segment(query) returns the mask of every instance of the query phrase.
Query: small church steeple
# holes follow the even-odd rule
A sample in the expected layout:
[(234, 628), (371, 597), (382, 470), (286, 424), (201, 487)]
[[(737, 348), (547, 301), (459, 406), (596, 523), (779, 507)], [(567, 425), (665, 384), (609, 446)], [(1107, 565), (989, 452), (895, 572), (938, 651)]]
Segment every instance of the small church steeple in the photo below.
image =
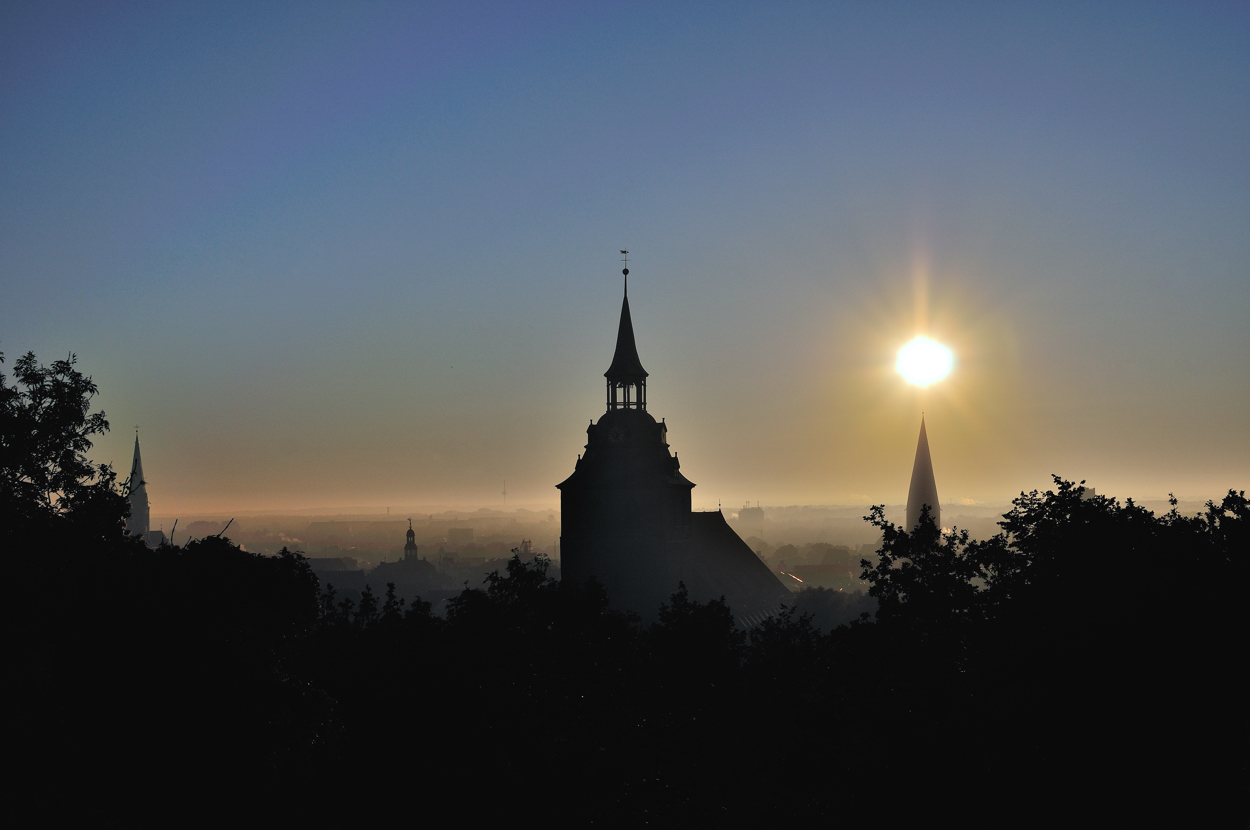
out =
[(409, 517), (409, 527), (406, 534), (406, 542), (404, 548), (404, 561), (417, 558), (418, 548), (415, 542), (415, 533), (412, 527), (412, 519)]
[(127, 523), (127, 533), (131, 535), (147, 536), (150, 524), (149, 503), (141, 458), (138, 430), (136, 429), (132, 467), (128, 483), (128, 494), (130, 505), (130, 516)]
[(625, 268), (622, 272), (625, 279), (625, 287), (615, 352), (611, 365), (605, 374), (607, 381), (607, 406), (608, 412), (619, 408), (646, 410), (646, 380), (648, 373), (643, 367), (638, 356), (628, 301), (627, 286), (629, 269)]

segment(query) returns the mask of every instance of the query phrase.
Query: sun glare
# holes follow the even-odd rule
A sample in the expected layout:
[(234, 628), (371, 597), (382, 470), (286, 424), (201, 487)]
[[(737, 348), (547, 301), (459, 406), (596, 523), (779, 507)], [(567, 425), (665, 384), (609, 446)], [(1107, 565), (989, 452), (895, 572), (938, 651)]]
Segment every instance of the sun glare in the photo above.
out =
[(944, 378), (950, 373), (953, 363), (953, 355), (950, 349), (926, 337), (917, 337), (899, 350), (896, 369), (909, 383), (920, 386), (927, 386)]

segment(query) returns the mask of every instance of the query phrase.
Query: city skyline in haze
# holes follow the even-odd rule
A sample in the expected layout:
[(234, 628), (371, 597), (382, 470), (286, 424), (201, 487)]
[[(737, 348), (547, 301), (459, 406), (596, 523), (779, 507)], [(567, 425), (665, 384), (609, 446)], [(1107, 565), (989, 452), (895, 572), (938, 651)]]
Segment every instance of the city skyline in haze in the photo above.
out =
[[(113, 427), (92, 452), (124, 474), (139, 423), (154, 514), (396, 505), (501, 506), (551, 507), (602, 408), (602, 375), (611, 359), (621, 292), (619, 249), (630, 250), (630, 303), (650, 401), (696, 487), (693, 505), (903, 503), (923, 410), (942, 504), (1001, 503), (1060, 474), (1121, 498), (1212, 498), (1250, 479), (1250, 376), (1241, 365), (1250, 350), (1250, 15), (1242, 5), (932, 6), (915, 4), (587, 8), (561, 5), (172, 7), (41, 5), (0, 10), (0, 346), (7, 364), (29, 349), (46, 362), (75, 351)], [(926, 335), (954, 351), (952, 374), (926, 389), (909, 385), (893, 368), (899, 348)]]

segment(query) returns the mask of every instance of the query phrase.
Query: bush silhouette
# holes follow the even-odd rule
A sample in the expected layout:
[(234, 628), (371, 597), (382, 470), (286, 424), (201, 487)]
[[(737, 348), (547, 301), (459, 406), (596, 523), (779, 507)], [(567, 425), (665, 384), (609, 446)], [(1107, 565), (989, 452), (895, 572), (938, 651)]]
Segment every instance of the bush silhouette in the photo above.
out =
[(740, 627), (725, 602), (694, 603), (682, 586), (650, 625), (610, 609), (603, 586), (554, 581), (546, 558), (513, 559), (449, 601), (444, 619), (426, 602), (368, 588), (355, 603), (319, 582), (298, 551), (259, 557), (220, 537), (152, 550), (124, 537), (125, 501), (110, 470), (86, 462), (91, 437), (108, 427), (102, 413), (88, 414), (95, 387), (68, 359), (43, 368), (28, 354), (17, 363), (14, 386), (0, 375), (0, 434), (12, 697), (21, 721), (11, 736), (12, 753), (32, 780), (195, 788), (202, 799), (227, 776), (257, 782), (270, 797), (303, 793), (319, 804), (325, 783), (381, 799), (414, 791), (414, 811), (450, 804), (482, 805), (484, 789), (511, 814), (574, 823), (773, 826), (793, 821), (947, 816), (1000, 823), (1113, 810), (1121, 819), (1140, 804), (1157, 816), (1166, 793), (1183, 794), (1188, 819), (1200, 823), (1240, 791), (1245, 764), (1235, 758), (1245, 634), (1240, 615), (1250, 523), (1246, 494), (1232, 491), (1198, 516), (1154, 515), (1137, 504), (1085, 494), (1081, 485), (1057, 478), (1052, 490), (1020, 494), (990, 540), (939, 531), (927, 515), (911, 533), (886, 522), (881, 507), (867, 517), (883, 534), (877, 562), (862, 562), (869, 597), (815, 589), (750, 631)]

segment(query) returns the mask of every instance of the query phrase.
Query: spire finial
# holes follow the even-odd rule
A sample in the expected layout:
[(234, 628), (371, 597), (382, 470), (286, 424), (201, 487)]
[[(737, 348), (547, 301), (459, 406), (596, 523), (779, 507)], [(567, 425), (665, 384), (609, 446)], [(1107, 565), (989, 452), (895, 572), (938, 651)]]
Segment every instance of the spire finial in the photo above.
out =
[(622, 261), (626, 263), (626, 267), (622, 271), (624, 278), (624, 293), (627, 298), (628, 290), (628, 278), (629, 270), (627, 266), (628, 262), (628, 250), (621, 250), (620, 253), (624, 255)]

